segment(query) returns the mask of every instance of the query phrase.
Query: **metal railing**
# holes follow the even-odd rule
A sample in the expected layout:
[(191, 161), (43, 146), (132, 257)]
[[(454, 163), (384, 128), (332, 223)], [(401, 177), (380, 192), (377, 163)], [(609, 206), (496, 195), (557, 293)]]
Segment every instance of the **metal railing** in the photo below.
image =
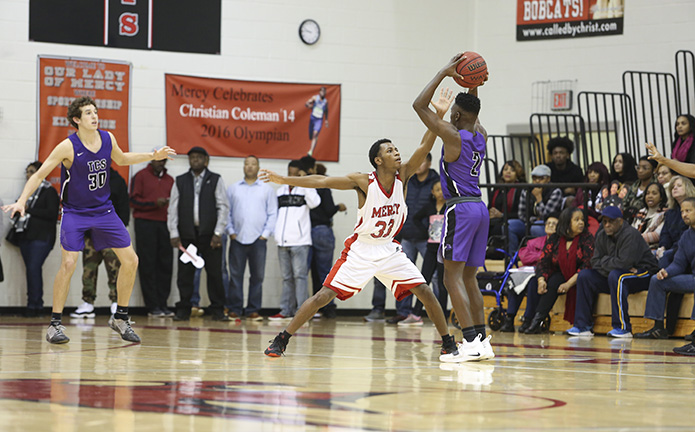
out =
[(678, 114), (689, 114), (695, 112), (695, 56), (692, 51), (684, 50), (678, 50), (675, 55), (676, 77), (676, 81), (679, 99), (679, 105), (680, 110)]
[(593, 161), (601, 161), (608, 165), (618, 153), (625, 152), (633, 154), (640, 154), (637, 146), (634, 114), (632, 101), (629, 96), (623, 93), (589, 92), (579, 92), (578, 97), (579, 114), (585, 119), (588, 146), (592, 149)]
[[(675, 121), (680, 110), (675, 76), (670, 73), (634, 71), (625, 71), (623, 75), (623, 92), (631, 97), (635, 116), (636, 132), (636, 139), (637, 143), (653, 142), (662, 154), (670, 155)], [(646, 153), (641, 145), (637, 147), (638, 151), (634, 156), (639, 156)]]
[(556, 136), (567, 136), (574, 142), (575, 150), (571, 157), (572, 161), (576, 164), (585, 169), (590, 163), (594, 161), (593, 149), (586, 144), (586, 133), (584, 120), (580, 115), (574, 114), (547, 114), (537, 113), (531, 115), (529, 121), (531, 133), (537, 140), (537, 145), (533, 147), (538, 159), (534, 160), (534, 165), (547, 162), (546, 157), (546, 145), (548, 140)]

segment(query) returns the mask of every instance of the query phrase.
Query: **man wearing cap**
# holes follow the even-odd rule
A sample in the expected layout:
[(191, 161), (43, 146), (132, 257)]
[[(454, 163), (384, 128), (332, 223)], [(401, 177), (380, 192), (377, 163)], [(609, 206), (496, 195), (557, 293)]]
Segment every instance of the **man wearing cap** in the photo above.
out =
[(574, 336), (594, 336), (591, 331), (592, 325), (593, 306), (597, 293), (609, 293), (611, 297), (612, 311), (612, 329), (607, 335), (618, 338), (632, 338), (628, 306), (628, 294), (649, 289), (650, 277), (658, 271), (658, 263), (648, 245), (643, 239), (639, 231), (624, 221), (622, 211), (617, 206), (606, 206), (602, 212), (602, 229), (597, 233), (594, 252), (591, 262), (592, 268), (583, 270), (578, 275), (574, 326), (567, 333)]
[[(523, 238), (525, 231), (525, 224), (529, 222), (533, 224), (530, 229), (530, 237), (536, 237), (545, 236), (544, 221), (548, 214), (560, 211), (562, 206), (563, 194), (562, 190), (558, 188), (546, 188), (536, 187), (531, 190), (531, 195), (530, 200), (527, 196), (527, 190), (522, 191), (519, 202), (518, 213), (519, 220), (515, 223), (510, 220), (510, 230), (516, 233), (519, 238)], [(551, 169), (546, 165), (541, 164), (535, 167), (531, 173), (533, 184), (546, 184), (550, 182), (551, 178)]]
[[(229, 205), (223, 180), (219, 175), (208, 170), (209, 156), (204, 148), (196, 146), (190, 149), (188, 153), (190, 168), (188, 172), (177, 177), (171, 191), (167, 223), (169, 229), (171, 246), (177, 249), (181, 246), (186, 249), (190, 244), (196, 245), (199, 255), (205, 260), (208, 288), (208, 294), (211, 304), (209, 310), (213, 320), (228, 321), (229, 317), (224, 313), (225, 293), (222, 280), (222, 241), (229, 212)], [(179, 263), (178, 268), (177, 283), (180, 294), (180, 300), (177, 304), (175, 320), (189, 320), (191, 312), (191, 300), (195, 268), (192, 263)], [(179, 251), (179, 256), (184, 252)]]
[(143, 169), (134, 175), (131, 182), (130, 205), (133, 209), (136, 251), (140, 262), (139, 270), (140, 282), (143, 297), (150, 316), (157, 317), (170, 317), (174, 314), (167, 307), (167, 301), (171, 290), (172, 262), (173, 255), (170, 245), (170, 238), (167, 226), (167, 212), (171, 191), (175, 180), (166, 172), (166, 159), (151, 162)]

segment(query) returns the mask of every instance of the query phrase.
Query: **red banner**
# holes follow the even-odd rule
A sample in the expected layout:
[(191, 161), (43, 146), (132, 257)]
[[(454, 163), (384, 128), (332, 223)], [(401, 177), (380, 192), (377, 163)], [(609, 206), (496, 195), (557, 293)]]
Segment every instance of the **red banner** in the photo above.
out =
[[(129, 102), (131, 67), (130, 63), (102, 61), (103, 60), (39, 56), (38, 102), (39, 106), (38, 139), (38, 160), (43, 162), (57, 145), (76, 130), (67, 119), (67, 108), (74, 99), (87, 95), (96, 101), (99, 118), (99, 128), (110, 132), (115, 136), (121, 150), (125, 152), (129, 151)], [(60, 191), (60, 166), (46, 178)], [(129, 166), (121, 167), (114, 164), (114, 168), (129, 182)]]
[(624, 7), (623, 2), (606, 2), (598, 0), (517, 0), (517, 41), (568, 38), (614, 35), (623, 33), (623, 23)]
[(260, 158), (279, 159), (297, 159), (309, 153), (312, 147), (312, 135), (316, 138), (312, 156), (321, 161), (338, 161), (340, 130), (340, 106), (341, 90), (340, 85), (308, 84), (261, 82), (205, 78), (167, 74), (165, 78), (167, 144), (181, 154), (186, 154), (192, 146), (202, 146), (213, 156), (243, 157), (254, 155)]

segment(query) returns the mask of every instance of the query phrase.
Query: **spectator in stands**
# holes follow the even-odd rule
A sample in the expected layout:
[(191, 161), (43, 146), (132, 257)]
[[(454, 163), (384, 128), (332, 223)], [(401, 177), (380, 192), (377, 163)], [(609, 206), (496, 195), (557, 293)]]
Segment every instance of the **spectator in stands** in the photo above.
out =
[[(333, 230), (333, 216), (339, 211), (347, 211), (344, 203), (335, 204), (333, 198), (331, 190), (327, 188), (315, 189), (321, 200), (319, 206), (310, 210), (311, 230), (312, 245), (310, 251), (310, 267), (313, 290), (314, 294), (318, 293), (323, 286), (324, 281), (333, 266), (333, 257), (335, 246), (335, 238)], [(311, 156), (304, 156), (300, 160), (303, 166), (303, 170), (309, 175), (317, 174), (326, 177), (326, 167), (322, 164), (317, 164), (315, 159)], [(335, 299), (318, 310), (317, 315), (330, 319), (337, 317)]]
[[(524, 333), (531, 334), (541, 333), (542, 325), (560, 294), (567, 294), (565, 319), (570, 322), (574, 322), (574, 314), (566, 312), (574, 309), (576, 294), (575, 286), (580, 271), (590, 268), (594, 247), (594, 238), (586, 228), (583, 209), (569, 208), (560, 213), (556, 233), (550, 236), (545, 244), (539, 261), (536, 267), (537, 284), (538, 306), (529, 326)], [(529, 290), (529, 298), (533, 295)]]
[[(686, 198), (681, 204), (682, 217), (689, 228), (684, 232), (679, 241), (679, 246), (672, 262), (668, 267), (660, 269), (650, 280), (649, 288), (644, 317), (655, 321), (652, 328), (644, 332), (635, 334), (635, 338), (654, 339), (666, 339), (670, 336), (664, 325), (664, 313), (668, 292), (687, 293), (695, 293), (695, 266), (691, 265), (695, 262), (695, 198)], [(691, 343), (685, 346), (673, 350), (678, 353), (688, 355), (695, 355), (695, 346)], [(695, 319), (695, 308), (690, 318)], [(691, 341), (695, 331), (691, 335)]]
[(606, 206), (602, 212), (602, 220), (603, 230), (598, 232), (595, 242), (593, 256), (591, 260), (591, 268), (580, 272), (577, 281), (577, 293), (574, 325), (567, 333), (573, 336), (592, 336), (593, 318), (593, 307), (597, 293), (610, 293), (612, 308), (612, 329), (607, 335), (618, 338), (632, 338), (628, 304), (628, 294), (648, 289), (650, 277), (659, 269), (656, 259), (639, 232), (624, 221), (621, 209), (614, 206)]
[(680, 162), (695, 163), (695, 146), (693, 146), (693, 140), (695, 136), (695, 117), (689, 114), (679, 115), (676, 121), (674, 139), (672, 146), (673, 150), (672, 151), (671, 158)]
[[(551, 157), (551, 162), (546, 164), (551, 170), (551, 182), (556, 183), (581, 183), (584, 179), (584, 175), (582, 169), (571, 161), (570, 157), (574, 149), (574, 144), (572, 140), (567, 137), (563, 137), (557, 136), (549, 140), (547, 146), (547, 150)], [(574, 196), (577, 189), (573, 187), (563, 188), (563, 196)]]
[[(585, 183), (592, 183), (596, 186), (585, 188), (579, 188), (573, 204), (579, 208), (584, 208), (587, 213), (588, 224), (587, 228), (592, 235), (595, 235), (598, 230), (600, 225), (598, 221), (599, 216), (603, 203), (602, 188), (610, 184), (610, 175), (607, 167), (602, 162), (594, 162), (586, 169)], [(585, 206), (585, 194), (586, 196), (586, 209)]]
[(134, 175), (131, 182), (130, 205), (133, 209), (136, 251), (139, 259), (139, 265), (138, 269), (143, 297), (149, 316), (158, 317), (169, 317), (175, 314), (167, 308), (167, 302), (170, 295), (173, 263), (173, 256), (167, 224), (167, 213), (170, 195), (174, 180), (167, 172), (165, 167), (167, 159), (151, 161), (145, 168)]
[[(226, 233), (229, 237), (229, 272), (230, 276), (227, 300), (230, 309), (229, 314), (232, 319), (244, 315), (248, 321), (263, 321), (261, 315), (263, 283), (265, 272), (267, 241), (275, 228), (278, 202), (274, 189), (264, 182), (258, 180), (259, 160), (255, 155), (249, 155), (244, 160), (243, 179), (233, 183), (227, 188), (227, 195), (230, 205), (229, 219), (226, 228)], [(249, 270), (248, 296), (245, 309), (243, 294), (244, 274), (248, 262)]]
[[(276, 191), (278, 202), (278, 210), (274, 232), (275, 240), (277, 244), (279, 262), (283, 280), (280, 312), (268, 318), (273, 321), (289, 319), (293, 317), (296, 311), (308, 297), (308, 266), (309, 254), (312, 243), (311, 230), (310, 209), (316, 208), (322, 200), (315, 189), (282, 185)], [(304, 167), (299, 160), (292, 160), (288, 165), (288, 176), (299, 176)]]
[(654, 251), (658, 248), (660, 235), (662, 229), (664, 225), (664, 217), (667, 206), (668, 200), (666, 192), (663, 186), (656, 182), (652, 182), (646, 189), (644, 196), (645, 207), (639, 210), (633, 221), (632, 226), (638, 230), (651, 249)]
[(622, 184), (630, 185), (637, 180), (636, 163), (634, 157), (628, 153), (619, 153), (614, 158), (611, 167), (611, 180), (617, 180)]
[(655, 179), (655, 170), (657, 165), (656, 161), (650, 159), (646, 156), (642, 156), (639, 160), (637, 171), (638, 180), (628, 187), (626, 195), (622, 203), (622, 208), (625, 220), (629, 223), (633, 221), (635, 216), (640, 209), (644, 208), (644, 193), (646, 189)]
[[(437, 285), (433, 290), (438, 299), (444, 313), (447, 317), (448, 293), (444, 285), (444, 280), (443, 276), (444, 268), (443, 263), (438, 262), (437, 253), (441, 237), (441, 232), (444, 222), (444, 216), (446, 209), (446, 202), (442, 192), (441, 183), (438, 181), (433, 184), (429, 203), (414, 215), (414, 223), (418, 228), (426, 233), (428, 237), (426, 254), (423, 260), (422, 271), (423, 276), (428, 286), (432, 281), (435, 271), (437, 272)], [(412, 313), (420, 317), (422, 308), (422, 303), (418, 300)]]
[(662, 163), (657, 164), (656, 174), (657, 180), (663, 187), (667, 189), (672, 178), (676, 174), (673, 170)]
[(670, 263), (676, 250), (678, 241), (682, 233), (687, 229), (687, 225), (683, 221), (681, 216), (680, 203), (685, 199), (689, 197), (695, 197), (695, 187), (690, 179), (680, 176), (673, 176), (668, 190), (670, 197), (668, 204), (669, 210), (666, 211), (664, 218), (664, 225), (660, 234), (659, 245), (656, 255), (659, 260), (659, 264), (661, 268), (667, 267)]
[[(547, 215), (561, 210), (562, 202), (562, 190), (558, 188), (546, 188), (536, 187), (531, 190), (531, 199), (527, 199), (527, 190), (522, 191), (519, 206), (518, 216), (521, 221), (532, 224), (530, 228), (530, 238), (539, 237), (544, 235), (544, 221)], [(545, 165), (538, 165), (531, 171), (532, 181), (535, 184), (545, 184), (550, 183), (551, 171), (549, 167)], [(528, 211), (530, 216), (526, 216)]]
[[(15, 243), (19, 248), (25, 265), (27, 285), (27, 308), (23, 314), (27, 317), (37, 317), (41, 315), (43, 310), (43, 288), (42, 267), (55, 243), (56, 235), (56, 226), (59, 210), (59, 198), (56, 190), (45, 179), (27, 201), (25, 216), (16, 218), (13, 226), (16, 233)], [(27, 181), (41, 166), (42, 162), (36, 161), (27, 166), (25, 172)]]
[[(213, 320), (220, 321), (231, 321), (224, 312), (225, 294), (222, 278), (222, 241), (229, 214), (229, 205), (223, 180), (220, 175), (208, 170), (209, 154), (203, 147), (195, 146), (188, 151), (189, 171), (177, 177), (171, 191), (167, 222), (171, 246), (176, 249), (187, 248), (191, 243), (197, 247), (198, 253), (204, 260), (207, 279), (208, 296), (211, 304), (209, 310)], [(194, 277), (196, 269), (192, 263), (178, 263), (177, 283), (180, 296), (174, 320), (183, 321), (190, 319), (192, 305), (191, 300), (194, 287)], [(180, 250), (179, 257), (184, 253)]]
[(610, 175), (607, 167), (602, 162), (593, 162), (587, 169), (585, 178), (583, 180), (584, 183), (592, 183), (596, 185), (588, 188), (578, 188), (575, 200), (575, 206), (580, 207), (584, 207), (584, 196), (587, 195), (587, 211), (588, 215), (597, 218), (601, 208), (602, 197), (600, 193), (601, 188), (610, 184)]
[[(521, 190), (515, 188), (511, 188), (506, 190), (500, 189), (494, 189), (488, 206), (490, 217), (490, 236), (495, 235), (504, 235), (504, 223), (505, 199), (508, 222), (508, 248), (513, 254), (518, 248), (519, 242), (525, 231), (525, 225), (522, 221), (518, 219), (518, 210)], [(506, 184), (515, 183), (525, 183), (526, 181), (524, 170), (520, 163), (514, 160), (510, 160), (505, 163), (497, 178), (497, 182)]]
[[(509, 290), (507, 298), (507, 309), (505, 318), (502, 326), (500, 332), (514, 332), (514, 320), (521, 304), (524, 296), (528, 296), (522, 325), (518, 331), (523, 332), (528, 328), (535, 313), (538, 295), (529, 298), (527, 293), (533, 291), (537, 291), (537, 280), (533, 276), (528, 282), (525, 290), (518, 293), (513, 290)], [(556, 232), (559, 215), (558, 213), (552, 213), (546, 217), (544, 227), (546, 235), (528, 240), (525, 245), (519, 251), (519, 257), (523, 266), (530, 267), (535, 266), (540, 258), (543, 247), (547, 238)]]

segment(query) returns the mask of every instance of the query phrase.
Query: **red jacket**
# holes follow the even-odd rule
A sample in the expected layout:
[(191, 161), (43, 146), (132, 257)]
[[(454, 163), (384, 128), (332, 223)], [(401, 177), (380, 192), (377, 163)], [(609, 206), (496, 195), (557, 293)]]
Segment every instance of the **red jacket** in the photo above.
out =
[(133, 209), (133, 217), (137, 219), (142, 219), (167, 222), (167, 215), (168, 203), (164, 206), (158, 207), (156, 203), (157, 199), (162, 198), (169, 199), (174, 182), (174, 179), (168, 174), (166, 169), (163, 170), (160, 176), (155, 175), (154, 171), (150, 163), (146, 167), (134, 175), (131, 182), (130, 204)]

